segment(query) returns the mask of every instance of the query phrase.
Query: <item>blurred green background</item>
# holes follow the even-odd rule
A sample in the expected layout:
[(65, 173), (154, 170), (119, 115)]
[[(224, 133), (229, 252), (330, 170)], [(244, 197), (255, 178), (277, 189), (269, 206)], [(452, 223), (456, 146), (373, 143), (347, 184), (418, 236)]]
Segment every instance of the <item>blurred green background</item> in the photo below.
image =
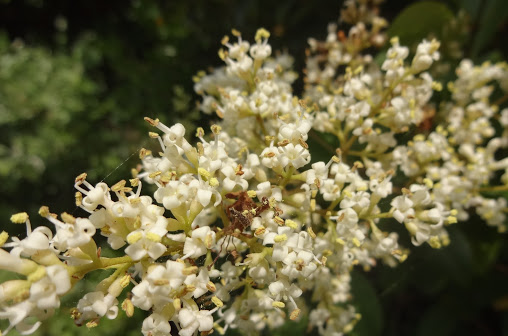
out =
[[(221, 65), (217, 54), (222, 36), (237, 28), (250, 41), (259, 26), (272, 31), (271, 43), (274, 50), (287, 49), (295, 58), (295, 69), (301, 73), (305, 63), (304, 53), (307, 37), (325, 39), (327, 23), (337, 21), (342, 1), (314, 0), (270, 1), (266, 0), (126, 1), (0, 0), (0, 215), (5, 227), (12, 212), (26, 211), (35, 216), (40, 205), (49, 205), (53, 212), (75, 212), (73, 182), (78, 173), (87, 172), (91, 181), (112, 184), (128, 176), (130, 169), (138, 163), (137, 150), (150, 145), (143, 117), (149, 116), (170, 124), (177, 122), (185, 124), (191, 136), (196, 126), (208, 126), (212, 120), (198, 113), (191, 77), (199, 70)], [(380, 266), (367, 274), (356, 270), (353, 280), (354, 301), (364, 317), (352, 335), (508, 335), (508, 250), (506, 237), (498, 234), (473, 217), (469, 222), (451, 227), (452, 245), (438, 252), (424, 246), (413, 250), (409, 260), (396, 269)], [(507, 0), (454, 0), (434, 2), (387, 0), (382, 7), (382, 15), (393, 22), (390, 35), (400, 35), (402, 42), (412, 46), (430, 33), (442, 40), (442, 54), (450, 69), (464, 56), (476, 61), (508, 59)], [(38, 331), (37, 335), (139, 335), (142, 313), (129, 321), (121, 311), (118, 321), (105, 321), (95, 330), (74, 327), (66, 309), (61, 309), (60, 313)], [(75, 289), (63, 306), (70, 307), (86, 292), (93, 289), (93, 282), (88, 282)], [(298, 324), (289, 324), (274, 334), (306, 333), (304, 321)], [(453, 78), (453, 72), (441, 73), (443, 81)], [(300, 78), (295, 87), (295, 93), (300, 94), (303, 86)], [(95, 274), (98, 280), (105, 275)]]

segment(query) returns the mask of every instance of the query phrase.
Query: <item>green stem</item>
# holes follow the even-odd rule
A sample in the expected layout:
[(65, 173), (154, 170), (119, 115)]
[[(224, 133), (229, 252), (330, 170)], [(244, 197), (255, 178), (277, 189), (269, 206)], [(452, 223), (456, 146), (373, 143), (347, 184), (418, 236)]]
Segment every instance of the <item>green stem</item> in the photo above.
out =
[(483, 187), (478, 189), (479, 192), (491, 192), (504, 191), (508, 191), (508, 185), (502, 185), (500, 186), (493, 186)]
[(366, 218), (369, 218), (367, 219), (384, 218), (392, 218), (393, 216), (392, 212), (385, 212), (387, 213), (383, 213), (372, 215)]
[(291, 165), (286, 173), (284, 178), (283, 180), (279, 185), (283, 190), (285, 187), (291, 179), (292, 176), (295, 170), (295, 168)]
[(88, 264), (77, 266), (68, 267), (70, 274), (77, 275), (81, 277), (90, 272), (99, 269), (105, 269), (110, 267), (114, 267), (123, 264), (133, 264), (134, 262), (130, 256), (122, 256), (124, 257), (111, 258), (101, 257), (95, 262)]

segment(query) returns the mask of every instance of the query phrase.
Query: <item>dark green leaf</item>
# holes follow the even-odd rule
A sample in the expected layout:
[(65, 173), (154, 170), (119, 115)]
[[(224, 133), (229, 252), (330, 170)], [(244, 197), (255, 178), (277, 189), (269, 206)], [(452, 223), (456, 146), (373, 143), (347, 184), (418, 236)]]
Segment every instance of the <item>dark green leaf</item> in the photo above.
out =
[(445, 4), (431, 1), (424, 1), (413, 4), (404, 10), (396, 17), (388, 31), (389, 36), (398, 36), (403, 44), (412, 45), (410, 44), (416, 43), (425, 38), (431, 33), (433, 33), (439, 37), (443, 27), (448, 21), (452, 19), (454, 15)]
[(376, 292), (372, 285), (361, 272), (356, 271), (352, 273), (352, 287), (353, 303), (357, 310), (362, 315), (361, 319), (355, 327), (355, 335), (361, 335), (372, 336), (381, 335), (383, 327), (383, 320), (381, 306)]
[(490, 0), (486, 2), (479, 25), (479, 30), (474, 39), (472, 52), (474, 56), (477, 56), (479, 52), (492, 41), (493, 37), (500, 27), (508, 18), (508, 1), (504, 0)]

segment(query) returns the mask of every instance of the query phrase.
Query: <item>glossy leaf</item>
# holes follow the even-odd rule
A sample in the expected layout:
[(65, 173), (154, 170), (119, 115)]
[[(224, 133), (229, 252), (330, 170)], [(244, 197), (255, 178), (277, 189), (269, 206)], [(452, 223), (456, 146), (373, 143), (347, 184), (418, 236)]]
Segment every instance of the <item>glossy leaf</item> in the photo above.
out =
[(416, 43), (425, 38), (431, 33), (439, 37), (443, 27), (454, 15), (446, 5), (442, 3), (430, 1), (422, 1), (414, 4), (408, 7), (397, 16), (389, 28), (388, 33), (391, 36), (398, 36), (403, 44), (411, 44)]

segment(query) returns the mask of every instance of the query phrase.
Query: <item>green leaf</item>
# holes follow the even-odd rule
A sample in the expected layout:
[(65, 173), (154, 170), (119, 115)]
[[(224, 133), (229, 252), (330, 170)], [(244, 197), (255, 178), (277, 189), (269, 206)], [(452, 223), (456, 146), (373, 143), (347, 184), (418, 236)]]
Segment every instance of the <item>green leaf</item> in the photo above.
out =
[(491, 0), (486, 2), (481, 18), (480, 17), (479, 29), (474, 39), (472, 51), (473, 56), (477, 56), (482, 49), (490, 43), (501, 26), (508, 18), (508, 1), (504, 0)]
[(445, 4), (431, 1), (424, 1), (413, 4), (405, 9), (396, 17), (388, 31), (389, 36), (398, 36), (403, 44), (411, 45), (412, 44), (418, 42), (427, 37), (429, 33), (434, 33), (438, 38), (441, 34), (442, 28), (455, 16)]
[(461, 305), (451, 297), (446, 297), (446, 298), (439, 300), (435, 305), (425, 312), (417, 328), (417, 336), (431, 335), (436, 336), (446, 336), (451, 335), (459, 322), (459, 318), (461, 309)]
[(363, 336), (364, 335), (372, 336), (381, 335), (383, 327), (383, 321), (381, 305), (376, 292), (367, 278), (360, 271), (354, 271), (352, 274), (352, 286), (353, 304), (362, 316), (360, 320), (354, 329), (355, 335)]
[(463, 8), (464, 8), (473, 20), (476, 20), (478, 15), (480, 12), (479, 8), (481, 3), (480, 1), (476, 0), (457, 0), (456, 2)]

